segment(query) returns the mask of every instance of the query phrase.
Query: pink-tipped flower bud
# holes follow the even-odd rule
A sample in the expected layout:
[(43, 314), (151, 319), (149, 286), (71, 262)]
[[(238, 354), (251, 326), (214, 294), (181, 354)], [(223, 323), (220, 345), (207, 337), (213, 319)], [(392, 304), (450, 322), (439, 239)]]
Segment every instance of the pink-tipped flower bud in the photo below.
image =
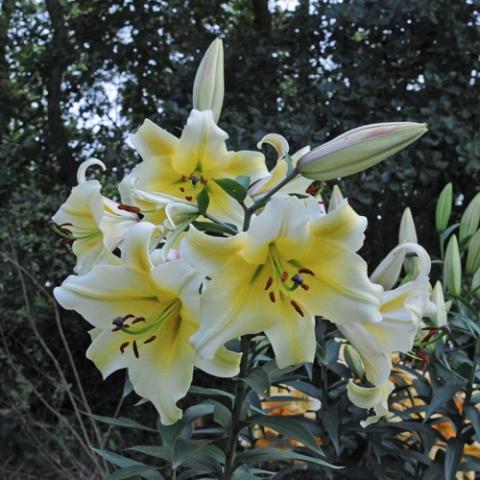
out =
[(348, 176), (357, 173), (373, 166), (408, 146), (422, 136), (427, 130), (426, 124), (422, 124), (410, 122), (395, 122), (368, 125), (351, 130), (314, 149), (298, 161), (298, 171), (305, 177), (316, 180), (330, 180), (335, 178)]

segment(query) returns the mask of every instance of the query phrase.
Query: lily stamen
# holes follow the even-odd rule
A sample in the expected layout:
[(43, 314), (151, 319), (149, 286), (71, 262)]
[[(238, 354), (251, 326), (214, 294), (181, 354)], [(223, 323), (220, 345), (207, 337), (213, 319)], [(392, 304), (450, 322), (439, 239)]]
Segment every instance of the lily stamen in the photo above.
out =
[(270, 288), (273, 283), (273, 278), (271, 277), (269, 277), (265, 286), (265, 291), (266, 291)]
[(132, 344), (133, 348), (133, 351), (136, 358), (139, 358), (139, 354), (137, 344), (135, 340), (134, 340)]
[(125, 349), (129, 344), (129, 342), (125, 342), (121, 344), (119, 348), (121, 353), (123, 354), (125, 350)]
[(304, 314), (302, 310), (298, 304), (295, 300), (291, 300), (291, 302), (290, 302), (293, 307), (297, 312), (298, 313), (303, 317), (304, 317)]
[(273, 304), (274, 303), (275, 303), (276, 300), (275, 295), (275, 294), (272, 290), (269, 294), (269, 297)]
[(299, 268), (299, 273), (305, 273), (309, 275), (315, 276), (314, 272), (311, 270), (307, 268), (301, 268), (300, 270)]
[(153, 342), (156, 338), (156, 336), (153, 336), (149, 338), (142, 343), (147, 344)]

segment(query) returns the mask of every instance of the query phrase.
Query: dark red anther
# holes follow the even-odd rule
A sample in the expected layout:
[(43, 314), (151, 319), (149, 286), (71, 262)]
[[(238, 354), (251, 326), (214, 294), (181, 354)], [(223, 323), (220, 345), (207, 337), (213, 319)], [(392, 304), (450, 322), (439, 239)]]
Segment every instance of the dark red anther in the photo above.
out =
[(136, 358), (139, 358), (139, 354), (137, 344), (135, 340), (134, 339), (132, 346), (133, 344), (133, 351)]
[(132, 322), (131, 321), (132, 325), (137, 323), (144, 322), (146, 321), (144, 317), (139, 317), (135, 318)]
[(130, 205), (123, 204), (119, 204), (117, 208), (120, 210), (122, 210), (130, 212), (139, 214), (141, 211), (141, 209), (139, 207)]
[(144, 344), (147, 344), (153, 342), (156, 338), (156, 336), (153, 336), (144, 341)]
[(273, 278), (271, 277), (269, 277), (265, 286), (265, 291), (267, 291), (271, 286), (273, 282)]
[(289, 277), (289, 276), (288, 272), (284, 271), (282, 274), (281, 279), (282, 281), (286, 281)]
[(184, 175), (181, 176), (182, 181), (186, 181), (187, 179), (188, 178)]
[(269, 294), (269, 297), (272, 302), (275, 303), (276, 300), (275, 295), (275, 294), (272, 290)]
[(310, 287), (308, 284), (302, 283), (301, 285), (301, 289), (302, 288), (306, 291), (308, 291)]
[(192, 197), (193, 198), (191, 195), (188, 195), (186, 196), (185, 197), (187, 201), (192, 201)]
[(120, 351), (123, 355), (125, 349), (129, 344), (129, 342), (125, 342), (120, 345)]
[(315, 275), (313, 271), (307, 268), (301, 268), (300, 270), (299, 268), (299, 273), (303, 273), (314, 276)]
[(73, 243), (76, 240), (73, 238), (66, 238), (68, 239), (63, 239), (58, 243), (62, 246), (64, 245)]
[(320, 189), (320, 184), (318, 184), (315, 182), (307, 188), (306, 193), (310, 195), (315, 196), (318, 192)]
[(185, 188), (184, 187), (180, 187), (179, 189), (181, 192), (185, 192)]
[(291, 300), (291, 302), (290, 302), (293, 307), (297, 312), (298, 313), (299, 313), (303, 318), (304, 314), (297, 302), (295, 300)]
[(430, 357), (428, 353), (424, 351), (421, 351), (417, 353), (421, 360), (421, 368), (424, 374), (430, 363)]
[(204, 185), (206, 185), (208, 182), (207, 178), (206, 180), (202, 175), (200, 178), (201, 183)]

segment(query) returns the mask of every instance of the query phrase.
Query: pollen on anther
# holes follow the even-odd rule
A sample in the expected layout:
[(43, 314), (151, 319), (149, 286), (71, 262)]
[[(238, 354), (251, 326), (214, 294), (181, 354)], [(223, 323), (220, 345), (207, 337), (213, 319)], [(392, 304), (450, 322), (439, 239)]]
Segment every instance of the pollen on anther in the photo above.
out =
[(269, 297), (272, 302), (275, 303), (276, 300), (275, 295), (275, 294), (272, 290), (269, 294)]
[(181, 192), (185, 192), (185, 188), (184, 187), (180, 187), (179, 189)]
[(304, 273), (314, 276), (314, 272), (311, 270), (307, 268), (301, 268), (299, 271), (299, 273)]
[(186, 197), (185, 195), (185, 199), (188, 201), (191, 201), (193, 197), (189, 195), (188, 195)]
[(271, 277), (269, 277), (265, 286), (265, 291), (267, 291), (271, 286), (273, 282), (273, 278)]
[(156, 336), (153, 336), (144, 341), (144, 344), (147, 344), (153, 342), (156, 338)]
[(139, 358), (139, 354), (137, 344), (135, 340), (134, 340), (132, 345), (133, 347), (133, 351), (136, 358)]
[(282, 281), (286, 281), (289, 277), (289, 276), (288, 272), (284, 271), (282, 274), (281, 279)]
[(306, 291), (308, 291), (310, 287), (308, 284), (302, 283), (301, 285), (301, 289), (302, 288)]
[(144, 317), (136, 317), (138, 318), (134, 318), (136, 319), (132, 321), (132, 325), (140, 322), (144, 322), (146, 321)]
[(303, 318), (304, 314), (297, 302), (295, 300), (291, 300), (291, 304), (296, 311), (297, 311)]
[(125, 349), (129, 344), (129, 342), (125, 342), (120, 345), (120, 351), (123, 355)]

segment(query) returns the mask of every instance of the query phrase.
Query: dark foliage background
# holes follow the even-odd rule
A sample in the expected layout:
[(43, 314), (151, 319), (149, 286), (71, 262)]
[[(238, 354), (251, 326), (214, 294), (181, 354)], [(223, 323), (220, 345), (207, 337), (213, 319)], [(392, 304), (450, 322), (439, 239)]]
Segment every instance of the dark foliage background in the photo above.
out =
[[(373, 169), (339, 183), (355, 207), (370, 220), (365, 255), (373, 264), (395, 245), (398, 222), (405, 205), (412, 208), (422, 244), (434, 254), (438, 251), (433, 225), (434, 200), (446, 182), (452, 181), (459, 200), (472, 198), (480, 183), (480, 3), (476, 0), (326, 0), (274, 1), (260, 0), (206, 1), (116, 0), (110, 1), (2, 0), (0, 23), (0, 204), (1, 252), (18, 262), (2, 261), (0, 276), (1, 331), (0, 358), (0, 472), (7, 478), (63, 477), (51, 468), (52, 462), (63, 463), (62, 449), (75, 439), (68, 425), (74, 416), (66, 384), (77, 384), (58, 330), (48, 293), (71, 271), (72, 259), (50, 229), (49, 220), (74, 184), (77, 162), (96, 156), (109, 166), (103, 178), (106, 192), (115, 196), (115, 184), (138, 159), (126, 143), (126, 138), (147, 116), (172, 132), (180, 132), (191, 107), (191, 89), (197, 65), (208, 44), (217, 35), (224, 38), (227, 93), (220, 124), (230, 135), (231, 147), (253, 148), (264, 133), (275, 132), (285, 134), (293, 148), (319, 144), (346, 130), (363, 124), (386, 121), (427, 121), (430, 132), (411, 148)], [(83, 354), (88, 342), (85, 323), (73, 314), (60, 312), (60, 318), (93, 412), (113, 414), (123, 387), (123, 373), (105, 383)], [(58, 382), (54, 364), (38, 338), (44, 338), (52, 354), (65, 369), (66, 383)], [(151, 422), (155, 415), (150, 408), (129, 409), (129, 415)], [(126, 444), (114, 431), (105, 442), (113, 447)], [(77, 462), (91, 463), (86, 452), (75, 452)], [(63, 420), (45, 406), (43, 398), (60, 414)]]

